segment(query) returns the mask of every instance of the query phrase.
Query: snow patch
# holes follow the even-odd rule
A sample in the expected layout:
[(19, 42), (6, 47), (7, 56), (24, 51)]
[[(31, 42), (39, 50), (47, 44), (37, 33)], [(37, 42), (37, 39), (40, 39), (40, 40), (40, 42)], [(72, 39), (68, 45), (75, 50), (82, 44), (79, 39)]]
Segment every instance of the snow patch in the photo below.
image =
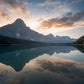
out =
[(20, 37), (20, 34), (18, 33), (15, 35), (18, 37)]

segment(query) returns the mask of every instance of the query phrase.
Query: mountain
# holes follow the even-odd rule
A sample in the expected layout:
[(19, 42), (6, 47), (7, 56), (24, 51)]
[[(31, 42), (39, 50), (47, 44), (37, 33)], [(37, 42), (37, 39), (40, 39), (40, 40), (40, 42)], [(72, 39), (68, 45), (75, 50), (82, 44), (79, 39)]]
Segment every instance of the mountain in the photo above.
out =
[(83, 36), (78, 39), (79, 40), (84, 40), (84, 36)]
[(76, 44), (84, 44), (84, 36), (80, 37), (76, 42), (73, 43)]
[(0, 63), (2, 63), (6, 65), (10, 66), (16, 70), (14, 71), (21, 71), (25, 65), (27, 63), (31, 60), (35, 58), (44, 54), (52, 55), (55, 53), (53, 52), (60, 53), (69, 53), (71, 51), (77, 50), (77, 49), (71, 46), (46, 46), (48, 47), (44, 46), (36, 47), (38, 46), (34, 47), (24, 46), (0, 46)]
[(41, 42), (54, 43), (71, 43), (75, 41), (77, 39), (72, 39), (66, 36), (60, 36), (62, 37), (58, 36), (55, 37), (51, 34), (45, 36), (33, 30), (26, 26), (24, 22), (22, 21), (24, 20), (18, 19), (13, 23), (5, 26), (4, 26), (0, 28), (0, 35), (2, 36), (6, 36), (7, 37), (19, 39), (26, 40), (34, 41)]
[(0, 35), (0, 44), (10, 44), (8, 45), (13, 44), (26, 44), (30, 46), (41, 45), (43, 45), (47, 43), (33, 41), (29, 40), (27, 40), (16, 38), (5, 36)]

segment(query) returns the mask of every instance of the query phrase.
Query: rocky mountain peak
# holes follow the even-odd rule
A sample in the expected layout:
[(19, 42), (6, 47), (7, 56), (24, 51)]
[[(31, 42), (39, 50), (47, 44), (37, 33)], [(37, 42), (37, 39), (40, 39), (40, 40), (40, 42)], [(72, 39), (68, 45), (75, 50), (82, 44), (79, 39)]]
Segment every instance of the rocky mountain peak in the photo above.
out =
[(26, 26), (26, 25), (23, 20), (19, 18), (20, 19), (16, 19), (16, 20), (13, 24), (22, 26)]

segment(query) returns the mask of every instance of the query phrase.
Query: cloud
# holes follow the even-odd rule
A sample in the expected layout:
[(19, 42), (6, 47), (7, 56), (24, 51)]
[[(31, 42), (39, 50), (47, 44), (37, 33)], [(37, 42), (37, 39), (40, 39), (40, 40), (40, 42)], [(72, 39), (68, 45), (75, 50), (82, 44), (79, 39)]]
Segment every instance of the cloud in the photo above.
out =
[(3, 18), (7, 19), (8, 21), (10, 18), (10, 17), (8, 13), (2, 10), (0, 10), (0, 17)]
[[(75, 83), (76, 81), (79, 81), (79, 82), (84, 80), (83, 75), (84, 74), (84, 63), (80, 63), (75, 61), (72, 61), (72, 60), (67, 60), (67, 59), (59, 58), (55, 56), (40, 56), (40, 57), (38, 57), (30, 61), (29, 63), (27, 63), (23, 70), (24, 70), (24, 72), (26, 72), (26, 74), (28, 73), (27, 70), (30, 70), (31, 72), (34, 72), (35, 71), (36, 74), (36, 70), (38, 74), (37, 73), (38, 77), (40, 76), (40, 79), (39, 80), (42, 79), (44, 76), (47, 80), (45, 81), (46, 82), (46, 84), (49, 84), (49, 82), (46, 82), (48, 80), (51, 81), (50, 83), (53, 83), (54, 82), (55, 84), (62, 84), (62, 83), (68, 84), (69, 82), (71, 84)], [(78, 79), (74, 80), (75, 79), (75, 77)], [(44, 81), (44, 80), (41, 80), (41, 81)], [(27, 69), (26, 71), (25, 69)], [(28, 69), (28, 68), (30, 68)], [(34, 77), (32, 76), (32, 77)], [(42, 78), (41, 77), (42, 76)], [(47, 77), (49, 77), (47, 78)], [(55, 79), (53, 80), (53, 79)], [(79, 73), (78, 73), (79, 72)], [(78, 74), (77, 73), (78, 73)], [(39, 74), (39, 75), (38, 75)], [(38, 79), (38, 78), (37, 78)]]
[(18, 18), (20, 18), (24, 20), (27, 19), (29, 19), (28, 14), (29, 14), (29, 10), (27, 9), (27, 5), (30, 4), (26, 1), (28, 0), (0, 0), (0, 17), (1, 21), (0, 22), (3, 20), (2, 24), (0, 24), (0, 26), (1, 26), (12, 23), (14, 21)]
[[(40, 6), (45, 7), (50, 13), (54, 13), (54, 15), (59, 15), (64, 14), (71, 11), (74, 11), (73, 5), (74, 7), (74, 5), (79, 6), (77, 4), (80, 2), (84, 1), (82, 0), (45, 0), (45, 2), (40, 4)], [(75, 8), (75, 10), (76, 10), (76, 9)]]
[(78, 3), (84, 1), (82, 0), (73, 0), (72, 3)]
[[(23, 14), (26, 14), (30, 12), (27, 10), (27, 8), (24, 6), (28, 4), (28, 2), (25, 2), (25, 1), (20, 1), (20, 0), (3, 0), (4, 1), (0, 0), (0, 3), (6, 5), (6, 6), (10, 6), (6, 8), (8, 9), (9, 12), (9, 8), (11, 11), (10, 12), (13, 12), (14, 11), (15, 13), (17, 13), (17, 11), (19, 12), (22, 12)], [(16, 10), (18, 10), (16, 11)]]
[(0, 3), (7, 5), (10, 5), (12, 7), (17, 7), (18, 5), (17, 0), (0, 0)]
[(52, 18), (47, 20), (42, 21), (40, 25), (41, 25), (42, 28), (48, 28), (46, 29), (54, 27), (55, 28), (70, 28), (78, 26), (79, 26), (81, 25), (77, 25), (77, 22), (83, 21), (84, 23), (84, 10), (83, 10), (81, 11), (80, 11), (74, 14), (71, 12), (70, 12), (66, 14), (61, 17)]
[(74, 23), (75, 22), (83, 20), (84, 22), (84, 10), (83, 10), (81, 11), (80, 11), (73, 15), (70, 20)]
[(1, 9), (0, 13), (1, 11), (0, 17), (3, 17), (1, 18), (7, 20), (12, 18), (16, 19), (19, 18), (23, 18), (28, 17), (29, 11), (26, 6), (27, 4), (28, 6), (28, 2), (26, 0), (22, 1), (24, 0), (20, 1), (22, 0), (0, 0), (0, 11)]
[[(0, 84), (22, 84), (20, 83), (24, 84), (28, 83), (31, 84), (29, 83), (34, 84), (36, 82), (37, 84), (41, 83), (44, 84), (44, 81), (47, 84), (53, 84), (53, 81), (56, 84), (77, 84), (77, 82), (80, 83), (80, 82), (84, 83), (84, 63), (80, 63), (75, 61), (70, 60), (61, 58), (55, 56), (51, 56), (45, 55), (47, 56), (40, 56), (36, 58), (31, 60), (27, 63), (25, 65), (21, 71), (19, 72), (15, 72), (13, 68), (9, 66), (2, 64), (0, 64)], [(37, 77), (34, 76), (37, 75)]]
[(15, 8), (7, 8), (7, 9), (10, 13), (21, 14), (22, 13), (24, 15), (28, 14), (30, 12), (24, 7), (19, 7)]

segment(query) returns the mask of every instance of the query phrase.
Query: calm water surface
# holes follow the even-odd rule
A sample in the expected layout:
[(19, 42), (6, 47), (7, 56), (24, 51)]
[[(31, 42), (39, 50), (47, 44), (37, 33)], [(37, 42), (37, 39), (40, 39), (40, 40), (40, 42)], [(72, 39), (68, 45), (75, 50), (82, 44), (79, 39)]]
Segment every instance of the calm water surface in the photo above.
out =
[(41, 46), (37, 47), (21, 46), (0, 46), (0, 84), (84, 84), (84, 46), (78, 46), (74, 47), (70, 46)]

